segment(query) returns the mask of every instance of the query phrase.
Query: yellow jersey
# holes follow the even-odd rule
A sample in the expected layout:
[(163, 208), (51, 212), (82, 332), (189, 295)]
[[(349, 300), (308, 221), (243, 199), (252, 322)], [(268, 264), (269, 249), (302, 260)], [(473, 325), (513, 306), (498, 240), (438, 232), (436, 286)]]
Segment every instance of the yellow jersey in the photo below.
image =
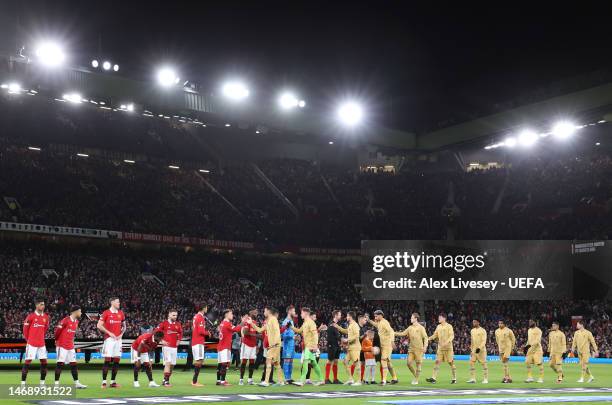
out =
[(395, 332), (395, 336), (407, 336), (409, 340), (410, 350), (419, 351), (424, 351), (427, 345), (428, 337), (425, 328), (419, 323), (411, 325), (401, 332)]
[(487, 334), (486, 330), (480, 326), (476, 328), (472, 328), (470, 332), (471, 338), (471, 351), (474, 351), (479, 348), (482, 351), (486, 350)]
[(436, 328), (433, 335), (428, 340), (438, 340), (438, 350), (453, 350), (454, 331), (452, 325), (446, 322), (444, 323), (440, 323)]
[(516, 338), (512, 330), (507, 327), (502, 328), (498, 328), (495, 332), (495, 338), (500, 352), (512, 351), (514, 347), (516, 342)]
[(567, 351), (567, 342), (565, 334), (559, 330), (549, 332), (548, 341), (548, 350), (551, 355), (555, 354), (560, 355)]

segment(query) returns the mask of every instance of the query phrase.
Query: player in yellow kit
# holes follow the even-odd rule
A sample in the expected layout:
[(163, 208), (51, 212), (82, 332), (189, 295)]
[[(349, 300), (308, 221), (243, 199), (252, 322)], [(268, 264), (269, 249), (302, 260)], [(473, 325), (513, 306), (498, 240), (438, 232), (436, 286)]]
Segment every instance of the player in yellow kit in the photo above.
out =
[(387, 372), (390, 372), (392, 376), (391, 384), (397, 384), (398, 382), (397, 375), (391, 361), (391, 355), (395, 338), (395, 333), (388, 322), (384, 317), (384, 313), (380, 310), (376, 310), (374, 313), (375, 320), (373, 321), (366, 317), (367, 321), (378, 330), (380, 341), (380, 348), (382, 372), (382, 385), (386, 385), (386, 380)]
[(348, 335), (348, 347), (344, 362), (347, 373), (351, 378), (343, 384), (347, 385), (353, 385), (357, 386), (361, 385), (361, 382), (354, 382), (352, 370), (360, 369), (360, 357), (361, 351), (360, 328), (356, 321), (356, 315), (354, 311), (349, 311), (346, 317), (348, 324), (347, 329), (343, 328), (336, 323), (332, 323), (331, 326), (336, 328), (343, 334)]
[(252, 319), (248, 319), (247, 323), (253, 327), (259, 333), (265, 332), (268, 339), (268, 347), (266, 353), (266, 359), (265, 380), (258, 385), (265, 386), (269, 386), (269, 384), (272, 368), (274, 366), (278, 372), (278, 385), (285, 385), (284, 377), (280, 363), (280, 355), (281, 341), (280, 328), (278, 320), (278, 310), (267, 306), (264, 310), (264, 315), (266, 319), (263, 328), (256, 325)]
[(512, 330), (508, 328), (503, 320), (498, 320), (498, 328), (495, 332), (495, 337), (499, 352), (500, 359), (503, 365), (504, 377), (501, 383), (512, 383), (512, 379), (509, 372), (508, 362), (516, 343), (516, 338)]
[(438, 344), (435, 363), (431, 378), (426, 379), (427, 382), (436, 383), (437, 374), (438, 374), (441, 361), (449, 364), (451, 368), (451, 384), (456, 384), (456, 367), (454, 363), (454, 354), (453, 349), (454, 331), (452, 326), (446, 321), (447, 319), (445, 314), (441, 314), (437, 317), (439, 323), (435, 330), (433, 335), (429, 337), (429, 341), (437, 340)]
[(417, 385), (419, 382), (419, 378), (421, 371), (423, 356), (428, 344), (428, 337), (425, 329), (419, 322), (419, 314), (414, 312), (411, 316), (411, 325), (402, 332), (395, 332), (395, 336), (407, 336), (409, 340), (409, 347), (407, 365), (414, 377), (412, 381), (412, 385)]
[(466, 383), (476, 383), (475, 374), (475, 365), (477, 361), (480, 363), (483, 369), (483, 384), (488, 384), (487, 350), (486, 352), (487, 334), (485, 329), (480, 326), (480, 321), (475, 319), (472, 323), (473, 327), (470, 333), (471, 338), (470, 371), (470, 378)]
[[(573, 337), (571, 350), (574, 352), (577, 351), (581, 368), (581, 378), (576, 382), (583, 383), (585, 376), (589, 376), (587, 382), (589, 383), (593, 381), (594, 377), (591, 373), (588, 367), (590, 356), (597, 357), (598, 355), (598, 349), (592, 333), (584, 327), (583, 321), (577, 321), (577, 329)], [(592, 346), (593, 352), (590, 351)]]
[[(304, 354), (304, 361), (302, 367), (301, 378), (299, 382), (295, 382), (294, 384), (300, 386), (304, 386), (308, 370), (309, 363), (311, 365), (318, 379), (313, 385), (318, 386), (324, 383), (322, 374), (316, 358), (316, 354), (319, 349), (319, 330), (311, 316), (311, 310), (305, 307), (301, 309), (301, 316), (303, 320), (303, 325), (299, 328), (290, 326), (295, 333), (302, 334), (304, 346), (303, 348)], [(326, 330), (325, 324), (324, 326), (323, 324), (321, 330)]]
[(566, 356), (567, 348), (567, 342), (565, 334), (559, 330), (559, 326), (558, 322), (552, 322), (551, 331), (548, 336), (549, 365), (557, 373), (557, 383), (561, 383), (564, 377), (562, 369), (562, 364), (563, 360)]
[(539, 383), (543, 383), (544, 370), (543, 361), (542, 335), (542, 331), (537, 325), (536, 321), (532, 319), (529, 320), (528, 336), (528, 340), (524, 351), (526, 356), (525, 361), (527, 369), (527, 378), (524, 382), (529, 383), (534, 382), (532, 371), (533, 365), (537, 365), (539, 369), (539, 376), (537, 382)]

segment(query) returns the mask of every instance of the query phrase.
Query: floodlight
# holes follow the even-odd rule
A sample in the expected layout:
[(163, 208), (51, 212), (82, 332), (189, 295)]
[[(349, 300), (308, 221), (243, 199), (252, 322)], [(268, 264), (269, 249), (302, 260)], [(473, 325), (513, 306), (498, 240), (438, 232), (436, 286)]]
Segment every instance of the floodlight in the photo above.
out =
[(525, 147), (529, 147), (533, 145), (537, 142), (538, 138), (538, 134), (532, 130), (526, 129), (521, 132), (518, 137), (518, 141), (520, 145)]
[(102, 65), (103, 69), (106, 70), (110, 70), (111, 68), (111, 62), (107, 61), (104, 61)]
[(57, 44), (53, 42), (44, 42), (39, 44), (35, 52), (39, 62), (46, 66), (51, 67), (55, 67), (61, 65), (65, 59), (65, 55), (61, 47)]
[(77, 93), (67, 93), (69, 94), (64, 94), (62, 98), (67, 101), (69, 102), (76, 103), (81, 103), (82, 99), (81, 95)]
[(180, 79), (176, 74), (174, 70), (168, 67), (164, 67), (159, 70), (157, 74), (157, 78), (160, 85), (164, 87), (169, 87), (178, 83)]
[(570, 122), (566, 121), (560, 121), (553, 126), (552, 132), (554, 136), (560, 139), (565, 139), (572, 135), (576, 130), (576, 125)]
[(298, 107), (300, 108), (304, 108), (306, 106), (306, 102), (304, 100), (300, 100), (298, 103)]
[(299, 101), (295, 95), (291, 93), (287, 92), (282, 94), (279, 98), (279, 104), (282, 109), (287, 110), (292, 109), (299, 106)]
[(506, 139), (504, 143), (505, 146), (512, 148), (515, 146), (516, 146), (517, 141), (516, 138), (512, 137), (510, 137)]
[(358, 124), (362, 121), (363, 117), (363, 110), (361, 106), (357, 103), (353, 101), (348, 101), (341, 104), (338, 110), (338, 116), (340, 120), (344, 125), (349, 126), (354, 126)]
[(119, 66), (118, 64), (114, 64), (113, 66), (113, 70), (116, 72), (120, 71), (119, 70)]
[(222, 88), (222, 92), (224, 96), (231, 100), (240, 101), (246, 99), (250, 94), (249, 90), (245, 84), (239, 81), (231, 81), (225, 83)]
[(13, 83), (9, 83), (7, 87), (9, 95), (10, 94), (17, 94), (21, 92), (22, 90), (22, 88), (20, 84), (15, 82), (11, 82)]
[(98, 60), (94, 59), (95, 60), (92, 60), (91, 64), (93, 68), (97, 68), (99, 67), (99, 63)]

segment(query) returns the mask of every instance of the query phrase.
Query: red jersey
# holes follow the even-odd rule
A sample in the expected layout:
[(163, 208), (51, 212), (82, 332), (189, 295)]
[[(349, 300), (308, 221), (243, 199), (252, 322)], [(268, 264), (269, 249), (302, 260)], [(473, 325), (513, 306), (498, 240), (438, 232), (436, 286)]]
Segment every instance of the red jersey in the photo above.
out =
[(257, 332), (253, 327), (252, 325), (248, 324), (243, 324), (242, 327), (244, 330), (244, 335), (242, 338), (242, 343), (247, 346), (250, 347), (256, 347), (257, 342), (257, 338), (256, 334)]
[(27, 344), (36, 347), (45, 347), (45, 335), (49, 327), (49, 315), (45, 313), (41, 314), (34, 312), (28, 315), (25, 320), (23, 326), (23, 334)]
[(72, 320), (71, 316), (67, 316), (60, 321), (55, 330), (55, 336), (56, 346), (69, 350), (74, 349), (74, 339), (77, 328), (78, 330), (79, 321), (76, 319)]
[(177, 348), (178, 342), (182, 339), (183, 333), (181, 322), (173, 321), (166, 320), (159, 324), (155, 331), (162, 331), (164, 334), (163, 340), (165, 340), (167, 344), (167, 347)]
[(205, 319), (203, 315), (197, 312), (193, 318), (192, 325), (192, 345), (201, 344), (205, 344), (205, 338), (210, 334), (206, 329)]
[[(121, 335), (122, 331), (122, 324), (125, 320), (125, 316), (122, 310), (118, 310), (117, 312), (113, 312), (110, 310), (105, 310), (102, 315), (100, 319), (104, 322), (104, 328), (108, 331), (112, 333), (116, 336)], [(106, 332), (104, 335), (104, 339), (110, 337)]]
[(234, 326), (231, 322), (227, 320), (223, 320), (219, 326), (219, 340), (217, 348), (218, 351), (225, 350), (231, 350), (233, 333), (236, 332), (240, 332), (241, 328), (241, 325)]
[(132, 344), (131, 348), (140, 353), (146, 353), (152, 351), (158, 347), (158, 343), (153, 340), (153, 333), (144, 333), (137, 338)]

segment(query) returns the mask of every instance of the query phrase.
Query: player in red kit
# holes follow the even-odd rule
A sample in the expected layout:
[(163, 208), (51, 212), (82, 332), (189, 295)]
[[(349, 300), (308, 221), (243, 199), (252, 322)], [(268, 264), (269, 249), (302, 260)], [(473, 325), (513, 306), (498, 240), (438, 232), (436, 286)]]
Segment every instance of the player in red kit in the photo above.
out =
[(67, 362), (70, 364), (71, 372), (76, 388), (81, 389), (87, 388), (87, 386), (80, 383), (78, 376), (78, 372), (76, 360), (76, 353), (74, 347), (74, 337), (79, 325), (79, 320), (82, 314), (80, 306), (75, 305), (70, 308), (70, 315), (62, 319), (55, 329), (54, 335), (56, 344), (57, 362), (55, 372), (55, 384), (58, 386), (63, 366)]
[(205, 315), (207, 311), (208, 307), (206, 304), (197, 304), (196, 309), (197, 313), (194, 315), (192, 323), (192, 352), (194, 360), (194, 374), (192, 380), (192, 386), (200, 387), (204, 385), (200, 383), (198, 381), (199, 374), (203, 363), (205, 352), (205, 346), (206, 336), (210, 335), (206, 328), (206, 320)]
[(153, 379), (152, 370), (152, 365), (149, 357), (149, 353), (155, 350), (159, 344), (164, 346), (165, 342), (163, 339), (164, 333), (160, 331), (157, 331), (153, 333), (145, 333), (141, 335), (132, 343), (131, 350), (131, 361), (134, 365), (133, 371), (134, 379), (133, 385), (136, 389), (140, 387), (138, 379), (141, 367), (144, 366), (149, 382), (149, 387), (160, 387)]
[(217, 379), (217, 385), (229, 386), (230, 384), (225, 380), (227, 369), (231, 361), (231, 349), (233, 333), (240, 332), (242, 328), (241, 325), (234, 326), (232, 323), (233, 319), (233, 312), (230, 308), (223, 311), (223, 319), (218, 328), (219, 332), (219, 342), (217, 348), (218, 356)]
[(253, 309), (248, 313), (247, 319), (243, 318), (241, 333), (242, 339), (240, 354), (241, 364), (239, 385), (244, 385), (244, 380), (243, 382), (247, 361), (249, 365), (248, 370), (249, 374), (248, 381), (248, 385), (253, 385), (253, 379), (254, 365), (257, 354), (257, 332), (253, 326), (246, 321), (251, 320), (255, 324), (258, 313), (258, 309)]
[(183, 331), (181, 323), (177, 322), (178, 312), (174, 309), (170, 309), (168, 315), (168, 319), (159, 324), (159, 326), (155, 329), (164, 333), (163, 340), (167, 343), (162, 348), (164, 367), (164, 377), (162, 385), (166, 387), (170, 387), (170, 377), (177, 360), (177, 351), (178, 345), (183, 336)]
[(102, 351), (102, 355), (104, 358), (104, 363), (102, 371), (102, 388), (107, 388), (107, 377), (109, 368), (112, 362), (111, 388), (116, 388), (120, 386), (116, 383), (116, 377), (118, 372), (122, 349), (122, 337), (126, 329), (125, 317), (124, 313), (120, 309), (120, 300), (116, 297), (110, 298), (110, 308), (104, 311), (97, 324), (97, 328), (104, 334), (104, 341)]
[(45, 308), (45, 303), (43, 299), (37, 299), (34, 301), (35, 307), (35, 311), (27, 316), (23, 325), (23, 335), (26, 341), (25, 361), (22, 370), (21, 384), (25, 385), (30, 365), (33, 360), (37, 358), (40, 362), (40, 385), (44, 385), (47, 372), (47, 352), (45, 344), (45, 335), (49, 327), (49, 316), (44, 312)]

